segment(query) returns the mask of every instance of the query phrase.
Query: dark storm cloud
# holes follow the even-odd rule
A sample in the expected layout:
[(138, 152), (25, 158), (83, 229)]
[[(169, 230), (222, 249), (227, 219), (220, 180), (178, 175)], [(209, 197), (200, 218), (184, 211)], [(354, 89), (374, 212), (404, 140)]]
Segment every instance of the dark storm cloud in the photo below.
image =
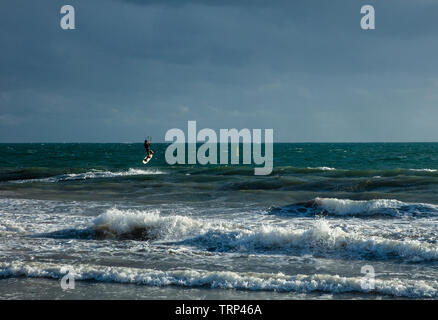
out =
[[(0, 15), (0, 36), (2, 47), (0, 54), (0, 141), (139, 141), (147, 134), (161, 141), (167, 129), (174, 127), (186, 128), (187, 120), (197, 120), (200, 127), (274, 128), (276, 141), (295, 141), (438, 140), (434, 122), (437, 116), (438, 64), (437, 60), (438, 4), (434, 1), (207, 1), (147, 1), (133, 0), (93, 1), (70, 1), (76, 10), (76, 30), (64, 31), (59, 27), (60, 9), (65, 2), (56, 0), (37, 2), (8, 0), (3, 3)], [(376, 8), (376, 31), (360, 30), (360, 6), (371, 3)]]

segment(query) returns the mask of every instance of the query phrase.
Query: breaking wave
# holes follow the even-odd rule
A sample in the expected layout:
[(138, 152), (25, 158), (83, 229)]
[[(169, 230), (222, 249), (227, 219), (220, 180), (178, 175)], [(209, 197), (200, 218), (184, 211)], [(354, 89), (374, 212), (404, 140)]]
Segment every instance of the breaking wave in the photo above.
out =
[(354, 216), (358, 217), (375, 216), (389, 216), (394, 217), (406, 215), (417, 215), (438, 214), (438, 205), (423, 203), (407, 203), (392, 199), (357, 200), (330, 198), (317, 198), (303, 203), (298, 203), (282, 207), (277, 207), (272, 209), (271, 213), (276, 214), (313, 215), (344, 216)]
[(347, 169), (335, 168), (327, 166), (301, 168), (288, 166), (279, 166), (274, 168), (273, 174), (320, 174), (326, 176), (339, 178), (360, 177), (372, 177), (379, 176), (384, 177), (407, 176), (421, 176), (438, 177), (438, 170), (429, 168), (411, 169), (400, 168), (390, 169)]
[(205, 247), (212, 251), (247, 251), (251, 252), (270, 251), (288, 253), (292, 252), (305, 254), (309, 253), (326, 256), (365, 258), (389, 259), (394, 258), (400, 258), (409, 261), (423, 261), (438, 260), (438, 249), (436, 245), (426, 243), (415, 240), (395, 240), (371, 236), (367, 236), (353, 232), (346, 232), (337, 227), (332, 226), (324, 220), (318, 219), (311, 228), (304, 230), (296, 229), (292, 227), (282, 227), (265, 225), (256, 230), (245, 230), (226, 232), (215, 230), (210, 230), (204, 234), (182, 242), (188, 244), (197, 244)]
[(48, 182), (52, 183), (59, 182), (75, 180), (80, 180), (93, 179), (106, 178), (123, 177), (127, 176), (148, 175), (161, 174), (165, 174), (165, 172), (155, 169), (146, 169), (148, 170), (130, 168), (129, 170), (125, 171), (110, 171), (92, 170), (87, 172), (81, 173), (73, 173), (63, 174), (55, 176), (43, 178), (31, 179), (27, 179), (13, 180), (9, 182), (17, 183), (40, 182)]
[[(294, 292), (304, 293), (319, 292), (335, 293), (357, 292), (368, 293), (368, 289), (362, 289), (363, 276), (353, 277), (342, 277), (338, 275), (321, 274), (309, 275), (287, 275), (280, 273), (264, 273), (196, 270), (191, 269), (162, 271), (153, 269), (145, 269), (121, 267), (112, 267), (92, 265), (59, 265), (47, 263), (2, 262), (0, 266), (0, 278), (23, 277), (61, 279), (68, 273), (77, 281), (85, 281), (107, 282), (153, 286), (209, 287), (210, 288), (261, 291)], [(372, 293), (411, 298), (432, 298), (438, 296), (438, 281), (413, 280), (394, 278), (390, 280), (375, 279), (375, 287)]]
[(251, 227), (241, 223), (234, 223), (217, 220), (210, 222), (183, 216), (161, 216), (158, 211), (144, 211), (109, 209), (94, 220), (92, 226), (85, 230), (62, 230), (45, 236), (60, 237), (66, 237), (75, 236), (84, 237), (91, 236), (97, 239), (104, 239), (165, 241), (169, 244), (184, 245), (199, 247), (203, 250), (222, 252), (267, 252), (305, 254), (309, 253), (326, 256), (346, 257), (387, 259), (396, 258), (412, 261), (423, 261), (438, 260), (438, 246), (416, 240), (395, 240), (361, 234), (353, 231), (347, 232), (337, 227), (330, 225), (325, 219), (317, 219), (309, 229), (298, 229), (293, 225), (285, 227), (268, 224)]
[(323, 167), (317, 167), (313, 168), (311, 167), (307, 167), (308, 170), (313, 171), (311, 170), (320, 171), (336, 171), (336, 168), (334, 168), (322, 166)]
[(151, 211), (123, 210), (113, 208), (100, 215), (94, 220), (92, 228), (97, 238), (108, 238), (129, 239), (148, 240), (174, 238), (179, 238), (196, 231), (202, 230), (206, 223), (183, 216), (161, 216), (158, 210)]
[(419, 172), (437, 172), (438, 170), (434, 169), (430, 169), (427, 168), (423, 169), (409, 169), (410, 171)]

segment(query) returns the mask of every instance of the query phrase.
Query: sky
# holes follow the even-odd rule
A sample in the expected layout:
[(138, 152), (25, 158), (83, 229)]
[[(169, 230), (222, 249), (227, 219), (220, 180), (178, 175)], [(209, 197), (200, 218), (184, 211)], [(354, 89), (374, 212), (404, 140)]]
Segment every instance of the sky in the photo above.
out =
[[(43, 1), (2, 0), (0, 15), (0, 142), (142, 142), (146, 135), (152, 136), (153, 142), (163, 141), (167, 130), (177, 127), (187, 133), (187, 120), (195, 120), (199, 130), (203, 128), (273, 129), (276, 142), (301, 142), (438, 141), (438, 0), (389, 0), (385, 1), (355, 0), (305, 1), (269, 0), (169, 0), (163, 1), (141, 0), (47, 0)], [(369, 4), (375, 6), (376, 30), (361, 30), (361, 6)], [(64, 30), (60, 28), (61, 8), (65, 3), (75, 7), (75, 30)]]

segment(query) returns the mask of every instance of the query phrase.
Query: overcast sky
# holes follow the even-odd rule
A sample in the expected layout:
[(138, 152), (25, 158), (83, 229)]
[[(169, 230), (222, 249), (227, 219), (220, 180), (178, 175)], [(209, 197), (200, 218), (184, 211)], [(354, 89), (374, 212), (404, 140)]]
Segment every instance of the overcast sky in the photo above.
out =
[[(366, 0), (294, 1), (248, 0), (198, 1), (170, 0), (161, 1), (133, 0), (47, 0), (43, 1), (2, 0), (0, 14), (0, 142), (141, 142), (147, 134), (156, 142), (164, 140), (165, 131), (174, 127), (187, 131), (187, 120), (196, 120), (199, 128), (273, 128), (275, 142), (340, 141), (438, 141), (438, 0), (372, 1)], [(372, 4), (376, 11), (376, 30), (363, 31), (360, 27), (361, 5)], [(60, 29), (60, 7), (65, 4), (73, 5), (76, 12), (76, 30)]]

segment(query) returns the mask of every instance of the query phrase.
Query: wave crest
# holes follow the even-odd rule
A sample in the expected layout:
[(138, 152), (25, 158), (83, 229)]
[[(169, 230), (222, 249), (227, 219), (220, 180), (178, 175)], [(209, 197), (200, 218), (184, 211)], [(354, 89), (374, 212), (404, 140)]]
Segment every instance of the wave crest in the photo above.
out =
[(306, 202), (298, 203), (282, 207), (276, 207), (271, 210), (272, 215), (273, 214), (318, 215), (341, 216), (354, 216), (358, 217), (369, 216), (393, 216), (432, 214), (438, 214), (438, 205), (423, 203), (407, 203), (392, 199), (357, 200), (330, 198), (316, 198)]
[(186, 236), (192, 232), (201, 230), (206, 223), (183, 216), (161, 216), (158, 210), (150, 211), (128, 210), (121, 210), (113, 208), (100, 215), (94, 220), (92, 228), (97, 238), (110, 238), (127, 239), (148, 240), (172, 238), (180, 238)]
[[(310, 293), (315, 291), (333, 293), (359, 292), (366, 293), (370, 291), (362, 288), (362, 277), (344, 277), (337, 275), (322, 274), (308, 275), (287, 275), (280, 273), (264, 273), (196, 270), (191, 269), (160, 271), (162, 270), (119, 267), (112, 267), (92, 265), (59, 265), (47, 263), (2, 262), (0, 266), (0, 278), (23, 277), (61, 279), (68, 272), (77, 281), (88, 281), (122, 283), (152, 286), (168, 286), (173, 285), (185, 287), (204, 287), (226, 289)], [(395, 278), (388, 280), (375, 279), (375, 288), (372, 293), (414, 298), (429, 298), (438, 296), (438, 281), (411, 280)]]
[(231, 231), (219, 230), (210, 230), (200, 235), (180, 241), (181, 244), (195, 245), (206, 248), (210, 251), (226, 252), (231, 251), (258, 252), (262, 251), (271, 252), (302, 254), (313, 254), (325, 256), (346, 257), (352, 257), (360, 259), (372, 257), (379, 259), (385, 259), (400, 258), (409, 261), (425, 261), (438, 260), (438, 249), (433, 245), (415, 240), (395, 240), (378, 237), (371, 237), (353, 232), (346, 232), (338, 227), (331, 226), (327, 221), (320, 219), (315, 221), (314, 225), (307, 229), (296, 229), (292, 227), (284, 227), (265, 225), (255, 230), (235, 230)]
[(148, 175), (165, 174), (164, 172), (157, 169), (146, 169), (148, 170), (130, 168), (129, 170), (125, 171), (109, 171), (93, 170), (81, 173), (69, 173), (50, 177), (33, 179), (10, 180), (10, 182), (17, 183), (40, 182), (46, 182), (53, 183), (66, 181), (79, 180), (95, 179), (110, 178), (131, 176), (144, 175)]
[(198, 247), (204, 250), (220, 252), (272, 252), (288, 254), (309, 254), (326, 256), (343, 257), (389, 259), (397, 258), (409, 261), (429, 261), (438, 260), (438, 249), (435, 245), (415, 240), (396, 240), (367, 235), (353, 231), (347, 232), (336, 226), (332, 226), (324, 219), (315, 220), (313, 225), (306, 229), (297, 229), (292, 225), (287, 227), (268, 224), (264, 224), (258, 227), (220, 221), (209, 222), (184, 216), (161, 216), (158, 211), (149, 211), (121, 210), (113, 208), (98, 216), (88, 230), (63, 230), (44, 236), (61, 237), (93, 237), (99, 239), (121, 239), (163, 241), (170, 245), (185, 245)]

